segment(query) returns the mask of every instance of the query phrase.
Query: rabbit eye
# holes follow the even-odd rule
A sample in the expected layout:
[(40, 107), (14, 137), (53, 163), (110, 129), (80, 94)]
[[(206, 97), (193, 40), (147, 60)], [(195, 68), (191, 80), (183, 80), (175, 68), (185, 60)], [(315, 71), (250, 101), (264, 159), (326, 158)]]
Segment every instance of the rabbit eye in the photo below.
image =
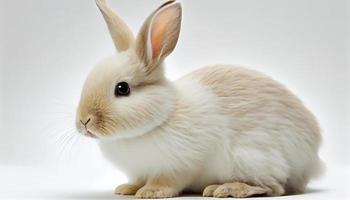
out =
[(116, 97), (121, 96), (125, 96), (129, 94), (130, 92), (129, 84), (126, 82), (120, 82), (116, 85), (114, 93)]

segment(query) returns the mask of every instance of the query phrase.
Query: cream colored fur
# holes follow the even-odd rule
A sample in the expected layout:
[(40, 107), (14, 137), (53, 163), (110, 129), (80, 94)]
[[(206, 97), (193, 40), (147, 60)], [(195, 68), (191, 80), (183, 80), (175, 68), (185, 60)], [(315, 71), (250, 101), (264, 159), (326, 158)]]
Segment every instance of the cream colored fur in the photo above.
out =
[[(320, 132), (316, 120), (300, 101), (283, 86), (270, 78), (260, 73), (240, 67), (228, 65), (215, 65), (202, 68), (174, 82), (168, 82), (164, 76), (162, 61), (175, 47), (178, 35), (168, 31), (160, 33), (161, 37), (151, 42), (150, 32), (169, 30), (168, 24), (176, 33), (180, 29), (181, 9), (179, 4), (171, 1), (164, 4), (153, 13), (146, 22), (135, 41), (128, 49), (99, 63), (89, 75), (84, 86), (77, 114), (77, 129), (84, 134), (88, 132), (96, 137), (104, 155), (130, 178), (130, 183), (116, 188), (116, 194), (135, 194), (140, 198), (160, 198), (177, 196), (184, 191), (202, 192), (208, 186), (204, 195), (221, 197), (228, 196), (246, 197), (251, 195), (265, 193), (270, 196), (303, 192), (310, 179), (320, 171), (321, 163), (318, 156), (318, 150), (321, 139)], [(129, 96), (114, 97), (115, 84), (122, 81), (128, 82), (132, 90)], [(84, 122), (91, 118), (85, 129), (80, 120)], [(157, 53), (159, 49), (161, 55), (154, 57)], [(223, 194), (222, 191), (232, 191)]]

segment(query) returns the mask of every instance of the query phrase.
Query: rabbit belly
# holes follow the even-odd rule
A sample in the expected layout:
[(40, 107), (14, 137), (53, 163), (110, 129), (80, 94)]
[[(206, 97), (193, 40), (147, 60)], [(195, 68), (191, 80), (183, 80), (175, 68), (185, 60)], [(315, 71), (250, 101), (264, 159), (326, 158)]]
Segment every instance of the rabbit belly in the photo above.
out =
[[(227, 136), (227, 140), (223, 140), (213, 153), (207, 157), (204, 166), (201, 171), (191, 184), (186, 189), (190, 191), (201, 192), (207, 186), (213, 184), (218, 184), (229, 183), (238, 181), (270, 188), (279, 195), (283, 194), (286, 192), (290, 193), (303, 192), (307, 183), (315, 171), (319, 170), (320, 164), (316, 151), (310, 147), (307, 141), (303, 141), (303, 138), (291, 137), (291, 134), (296, 135), (293, 129), (283, 132), (275, 132), (271, 130), (253, 130), (239, 133), (245, 136), (233, 137)], [(286, 137), (275, 137), (272, 135), (278, 135), (283, 133)]]

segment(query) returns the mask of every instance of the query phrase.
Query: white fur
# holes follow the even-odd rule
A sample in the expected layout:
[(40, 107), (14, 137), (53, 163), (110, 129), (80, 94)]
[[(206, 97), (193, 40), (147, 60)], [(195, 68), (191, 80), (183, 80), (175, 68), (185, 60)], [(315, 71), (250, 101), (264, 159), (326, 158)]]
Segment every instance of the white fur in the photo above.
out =
[[(166, 23), (146, 24), (141, 30), (135, 44), (125, 51), (100, 63), (89, 75), (84, 87), (77, 115), (77, 129), (99, 138), (99, 144), (104, 155), (114, 164), (127, 174), (131, 184), (138, 185), (143, 184), (135, 195), (143, 198), (176, 196), (184, 190), (200, 192), (208, 185), (228, 183), (236, 181), (262, 187), (268, 190), (267, 195), (282, 195), (288, 192), (302, 192), (309, 180), (321, 170), (321, 162), (317, 156), (321, 138), (318, 125), (312, 114), (306, 109), (300, 101), (283, 86), (270, 78), (254, 71), (238, 67), (226, 65), (209, 66), (196, 71), (174, 82), (166, 81), (163, 72), (162, 59), (175, 48), (181, 21), (181, 6), (171, 1), (162, 5), (155, 14), (164, 12), (160, 20)], [(161, 31), (161, 38), (167, 41), (157, 41), (157, 45), (161, 45), (161, 60), (149, 62), (152, 49), (148, 38), (145, 42), (145, 36), (150, 35), (148, 27)], [(114, 96), (114, 89), (117, 83), (122, 81), (128, 83), (132, 92), (127, 96)], [(108, 8), (108, 16), (114, 16)], [(167, 31), (168, 24), (172, 31)], [(125, 44), (129, 46), (129, 39)], [(84, 125), (80, 121), (89, 123)], [(115, 41), (123, 39), (118, 37)]]
[[(175, 172), (190, 172), (191, 176), (187, 176), (188, 180), (181, 180), (185, 183), (182, 189), (200, 192), (209, 184), (232, 182), (238, 180), (273, 188), (280, 191), (292, 176), (312, 176), (306, 173), (307, 169), (316, 170), (319, 163), (317, 153), (318, 144), (308, 144), (311, 130), (302, 130), (290, 123), (289, 119), (279, 118), (273, 114), (256, 112), (252, 114), (250, 120), (254, 122), (258, 121), (260, 126), (250, 130), (234, 131), (242, 125), (235, 119), (220, 113), (220, 108), (217, 96), (197, 81), (190, 78), (184, 78), (175, 82), (173, 94), (182, 105), (178, 106), (167, 123), (159, 126), (150, 131), (144, 131), (143, 135), (129, 139), (113, 140), (101, 140), (99, 144), (105, 156), (126, 173), (132, 181), (141, 178), (147, 179), (162, 174), (167, 174)], [(282, 124), (288, 124), (289, 128), (282, 132), (276, 128)], [(291, 112), (291, 118), (293, 110), (285, 110)]]

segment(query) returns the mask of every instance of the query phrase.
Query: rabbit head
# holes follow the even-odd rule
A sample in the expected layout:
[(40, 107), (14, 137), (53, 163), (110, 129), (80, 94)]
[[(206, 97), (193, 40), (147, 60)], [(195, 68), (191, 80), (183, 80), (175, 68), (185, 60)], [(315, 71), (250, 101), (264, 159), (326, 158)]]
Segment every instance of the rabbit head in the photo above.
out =
[(165, 121), (168, 117), (172, 109), (172, 92), (170, 84), (164, 77), (162, 62), (166, 56), (172, 52), (177, 42), (180, 30), (181, 22), (181, 8), (180, 4), (173, 1), (166, 2), (157, 9), (147, 18), (135, 40), (132, 33), (128, 27), (110, 7), (106, 4), (105, 0), (96, 0), (97, 5), (104, 17), (118, 53), (98, 63), (89, 74), (84, 84), (76, 117), (76, 123), (78, 131), (83, 134), (91, 137), (100, 138), (122, 138), (133, 137), (144, 134)]

